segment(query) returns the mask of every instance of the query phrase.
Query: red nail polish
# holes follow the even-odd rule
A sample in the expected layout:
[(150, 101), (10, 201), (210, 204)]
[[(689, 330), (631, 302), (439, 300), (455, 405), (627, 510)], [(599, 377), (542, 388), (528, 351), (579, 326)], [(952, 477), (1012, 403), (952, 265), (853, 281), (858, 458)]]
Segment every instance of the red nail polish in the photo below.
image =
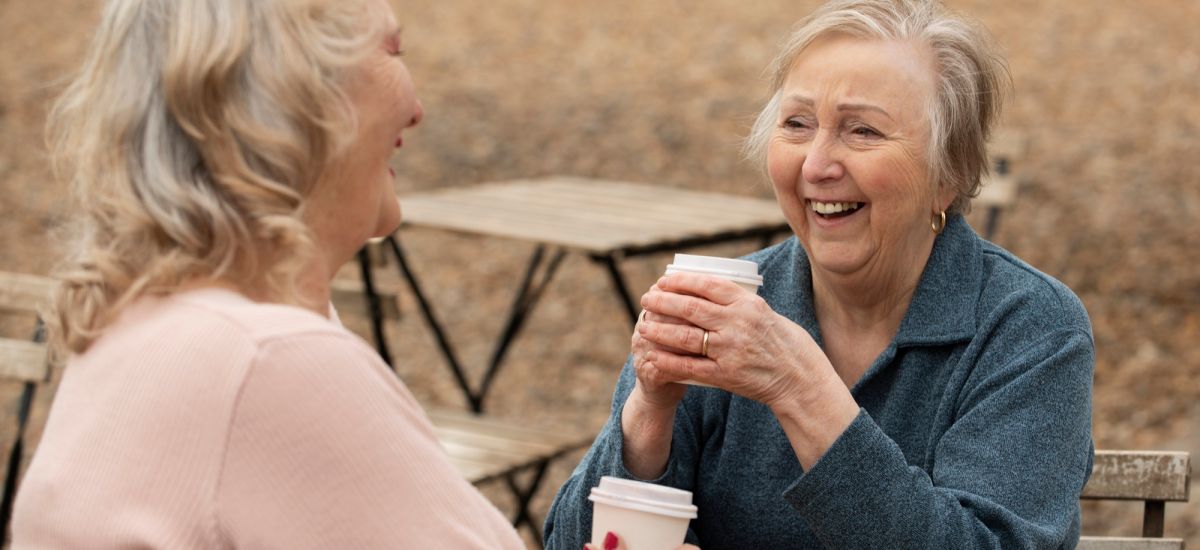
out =
[(604, 542), (604, 550), (616, 550), (618, 543), (618, 537), (612, 532), (607, 532)]

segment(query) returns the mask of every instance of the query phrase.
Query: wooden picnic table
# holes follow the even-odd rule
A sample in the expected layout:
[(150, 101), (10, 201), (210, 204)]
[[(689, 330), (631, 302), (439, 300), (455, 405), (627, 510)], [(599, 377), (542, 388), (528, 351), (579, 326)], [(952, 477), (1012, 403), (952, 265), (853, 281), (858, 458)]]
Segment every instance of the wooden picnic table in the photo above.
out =
[[(484, 184), (402, 196), (404, 226), (433, 228), (482, 237), (507, 238), (533, 243), (534, 249), (482, 380), (477, 385), (468, 380), (448, 335), (427, 298), (395, 234), (383, 241), (396, 254), (401, 274), (408, 283), (427, 322), (471, 409), (478, 413), (507, 350), (568, 251), (580, 253), (605, 267), (615, 294), (634, 324), (638, 311), (618, 264), (630, 257), (753, 238), (765, 245), (775, 236), (790, 231), (774, 200), (648, 184), (561, 176)], [(381, 331), (376, 331), (376, 346), (386, 361), (392, 361)], [(368, 269), (362, 269), (367, 293), (373, 292)], [(378, 319), (371, 319), (377, 327), (382, 321), (382, 309)], [(368, 262), (366, 254), (361, 254), (360, 262)]]

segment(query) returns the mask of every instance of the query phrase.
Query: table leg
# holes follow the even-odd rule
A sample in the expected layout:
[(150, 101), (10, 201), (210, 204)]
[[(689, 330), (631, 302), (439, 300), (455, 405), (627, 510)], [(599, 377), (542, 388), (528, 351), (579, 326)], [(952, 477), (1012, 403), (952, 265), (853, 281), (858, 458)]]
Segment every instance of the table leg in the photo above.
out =
[(370, 317), (373, 338), (378, 352), (385, 363), (395, 369), (391, 355), (384, 334), (384, 319), (380, 297), (375, 288), (372, 270), (372, 263), (368, 249), (366, 245), (357, 252), (357, 258), (359, 265)]
[[(35, 382), (26, 382), (23, 386), (17, 412), (17, 431), (8, 458), (3, 498), (0, 502), (0, 520), (3, 524), (0, 533), (0, 539), (7, 533), (10, 524), (13, 505), (14, 505), (20, 468), (24, 452), (24, 437), (36, 392), (37, 386)], [(32, 341), (41, 343), (45, 341), (45, 327), (43, 321), (38, 317)]]
[(475, 408), (475, 395), (467, 379), (461, 364), (440, 323), (437, 319), (417, 279), (411, 269), (404, 253), (397, 239), (393, 236), (389, 236), (386, 240), (390, 245), (397, 259), (398, 268), (412, 291), (427, 325), (433, 332), (442, 354), (450, 367), (455, 379), (472, 409), (479, 413)]
[(542, 534), (529, 509), (529, 504), (539, 488), (550, 461), (544, 460), (536, 465), (533, 476), (524, 489), (517, 484), (514, 473), (507, 474), (505, 478), (508, 486), (516, 501), (516, 512), (512, 523), (514, 527), (518, 529), (524, 524), (532, 534), (539, 548), (543, 548), (542, 539)]
[(998, 221), (1001, 214), (1001, 208), (993, 206), (988, 209), (985, 223), (984, 238), (988, 240), (992, 240), (995, 231), (998, 225)]
[(440, 349), (468, 403), (471, 410), (476, 413), (483, 413), (483, 403), (509, 347), (522, 328), (529, 312), (533, 307), (552, 278), (566, 253), (565, 249), (557, 249), (538, 278), (538, 271), (543, 265), (545, 254), (545, 245), (540, 245), (534, 250), (502, 331), (494, 349), (490, 362), (483, 375), (479, 389), (473, 389), (442, 325), (437, 318), (396, 238), (392, 236), (387, 239), (396, 255), (401, 273), (408, 283), (412, 291), (427, 324), (434, 333)]
[(483, 399), (487, 394), (502, 361), (509, 347), (523, 326), (528, 314), (540, 298), (544, 290), (557, 270), (566, 253), (564, 249), (558, 248), (542, 273), (537, 283), (532, 284), (544, 256), (544, 245), (538, 245), (531, 259), (519, 290), (510, 309), (510, 313), (500, 337), (495, 347), (487, 370), (484, 375), (477, 397), (479, 403), (477, 412), (481, 412)]
[(623, 276), (620, 270), (615, 257), (611, 254), (607, 255), (592, 256), (591, 260), (604, 264), (610, 276), (614, 291), (625, 308), (630, 320), (631, 325), (636, 325), (638, 314), (640, 307), (636, 307), (629, 293)]

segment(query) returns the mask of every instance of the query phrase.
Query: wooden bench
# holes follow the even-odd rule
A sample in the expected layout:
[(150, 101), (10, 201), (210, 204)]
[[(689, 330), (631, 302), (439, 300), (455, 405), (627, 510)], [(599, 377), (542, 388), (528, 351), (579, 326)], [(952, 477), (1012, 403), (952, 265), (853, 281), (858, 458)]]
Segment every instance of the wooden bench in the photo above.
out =
[(1013, 167), (1026, 154), (1027, 142), (1024, 136), (1012, 131), (998, 131), (989, 143), (988, 152), (992, 165), (991, 173), (984, 177), (979, 194), (973, 202), (974, 206), (984, 209), (983, 229), (982, 234), (987, 239), (992, 239), (997, 228), (1001, 214), (1015, 204), (1020, 181), (1013, 171)]
[[(435, 433), (454, 466), (472, 483), (477, 485), (502, 480), (506, 483), (516, 502), (513, 524), (516, 528), (526, 527), (540, 546), (542, 538), (539, 523), (529, 511), (529, 503), (538, 490), (549, 464), (566, 453), (589, 446), (595, 436), (589, 432), (568, 433), (517, 425), (485, 416), (465, 412), (444, 410), (428, 410), (427, 414), (435, 428)], [(517, 478), (527, 472), (529, 478), (522, 484)]]
[(1092, 474), (1081, 495), (1081, 499), (1144, 501), (1142, 537), (1082, 537), (1078, 548), (1084, 550), (1184, 550), (1184, 540), (1176, 538), (1164, 538), (1165, 502), (1185, 502), (1189, 500), (1190, 456), (1185, 452), (1155, 451), (1101, 451), (1097, 450)]
[[(0, 338), (0, 380), (22, 383), (22, 390), (16, 408), (17, 424), (14, 439), (6, 463), (3, 493), (0, 502), (0, 519), (3, 523), (0, 539), (6, 540), (16, 489), (21, 471), (21, 464), (25, 453), (24, 438), (38, 384), (48, 382), (50, 375), (50, 365), (41, 322), (37, 319), (32, 341)], [(53, 280), (41, 276), (0, 272), (0, 312), (30, 316), (36, 318), (49, 301), (55, 286)]]

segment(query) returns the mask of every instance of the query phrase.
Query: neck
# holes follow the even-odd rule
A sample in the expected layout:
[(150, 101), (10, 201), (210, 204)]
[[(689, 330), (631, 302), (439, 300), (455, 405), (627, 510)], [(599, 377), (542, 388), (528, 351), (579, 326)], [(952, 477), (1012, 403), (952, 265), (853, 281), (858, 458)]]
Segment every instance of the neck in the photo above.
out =
[(307, 266), (302, 270), (296, 281), (297, 305), (313, 311), (324, 317), (329, 317), (329, 305), (331, 298), (331, 283), (333, 276), (336, 272), (337, 266), (330, 268), (326, 256), (318, 250), (310, 259)]
[(834, 273), (812, 265), (812, 275), (815, 311), (823, 326), (829, 323), (842, 329), (871, 333), (886, 332), (889, 336), (894, 335), (911, 302), (932, 249), (932, 238), (924, 249), (908, 256), (915, 259), (905, 263), (898, 268), (882, 266), (887, 262), (873, 262), (852, 273)]
[(330, 268), (326, 256), (318, 251), (313, 255), (302, 269), (295, 282), (292, 296), (283, 297), (272, 291), (261, 276), (252, 278), (233, 276), (228, 276), (221, 278), (197, 278), (181, 285), (181, 289), (208, 287), (218, 287), (234, 291), (256, 302), (289, 304), (307, 309), (328, 318), (332, 279), (337, 267)]

